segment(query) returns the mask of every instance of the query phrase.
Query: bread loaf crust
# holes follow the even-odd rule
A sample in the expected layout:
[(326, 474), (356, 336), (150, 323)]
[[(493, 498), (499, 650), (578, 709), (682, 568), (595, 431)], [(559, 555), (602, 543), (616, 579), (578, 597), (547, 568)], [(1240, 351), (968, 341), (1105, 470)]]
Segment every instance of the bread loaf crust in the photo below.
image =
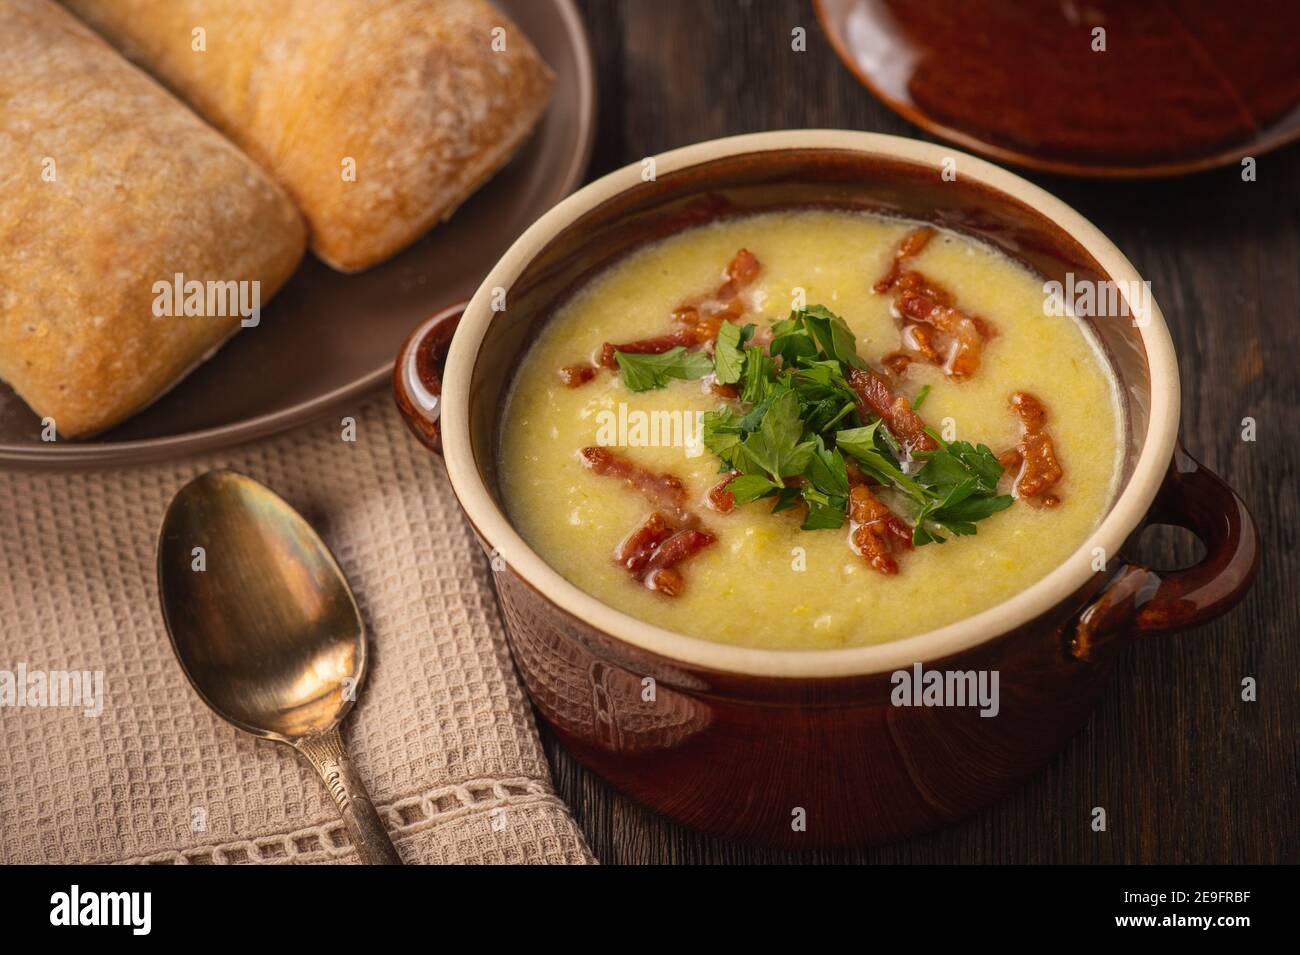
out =
[[(554, 77), (522, 32), (484, 0), (67, 0), (66, 4), (123, 51), (170, 86), (282, 183), (307, 218), (313, 251), (332, 267), (346, 272), (362, 270), (398, 252), (447, 216), (507, 161), (525, 139), (545, 109)], [(196, 30), (201, 30), (205, 52), (195, 52)], [(355, 168), (355, 181), (346, 177), (349, 162)]]
[(149, 404), (240, 328), (240, 316), (156, 316), (154, 283), (173, 281), (176, 274), (201, 282), (258, 281), (262, 306), (294, 271), (304, 251), (305, 229), (290, 199), (257, 166), (162, 87), (50, 0), (0, 0), (0, 373), (40, 416), (52, 417), (60, 436), (83, 437), (105, 430)]

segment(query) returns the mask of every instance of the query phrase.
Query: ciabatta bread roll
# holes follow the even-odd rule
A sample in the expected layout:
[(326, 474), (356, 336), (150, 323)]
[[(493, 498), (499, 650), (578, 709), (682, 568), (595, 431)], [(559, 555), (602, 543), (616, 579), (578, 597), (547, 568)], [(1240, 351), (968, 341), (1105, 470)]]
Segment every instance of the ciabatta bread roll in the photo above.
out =
[(511, 157), (545, 109), (553, 76), (519, 28), (484, 0), (65, 0), (66, 4), (123, 51), (171, 87), (282, 183), (308, 219), (312, 249), (329, 265), (344, 272), (365, 269), (399, 251), (447, 216)]
[(151, 402), (241, 327), (242, 316), (267, 300), (293, 272), (305, 249), (305, 229), (290, 199), (258, 167), (184, 105), (51, 0), (0, 0), (0, 376), (63, 436), (82, 437), (109, 428)]

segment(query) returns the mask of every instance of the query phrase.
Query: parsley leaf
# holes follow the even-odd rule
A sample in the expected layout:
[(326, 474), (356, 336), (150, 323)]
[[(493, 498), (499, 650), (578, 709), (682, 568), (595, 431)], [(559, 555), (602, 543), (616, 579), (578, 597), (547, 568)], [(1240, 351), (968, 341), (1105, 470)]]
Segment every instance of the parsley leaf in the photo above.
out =
[(770, 513), (775, 513), (796, 507), (803, 498), (801, 490), (797, 487), (782, 487), (777, 496), (777, 500)]
[(752, 432), (743, 442), (744, 455), (734, 460), (735, 465), (748, 473), (751, 466), (755, 466), (776, 482), (781, 482), (783, 478), (800, 475), (807, 466), (815, 447), (812, 441), (800, 442), (803, 430), (798, 399), (794, 391), (786, 390), (770, 404), (757, 431)]
[(737, 505), (747, 503), (762, 497), (768, 496), (783, 489), (783, 485), (774, 483), (764, 475), (752, 474), (743, 474), (732, 480), (728, 485), (728, 489), (733, 496)]
[(723, 322), (717, 334), (714, 355), (714, 370), (717, 381), (722, 384), (733, 384), (740, 381), (746, 359), (744, 347), (755, 331), (755, 325), (747, 324), (743, 328), (729, 322)]
[(824, 503), (809, 499), (806, 492), (804, 496), (808, 504), (808, 511), (801, 526), (801, 530), (836, 529), (842, 527), (846, 517), (847, 498), (837, 497), (831, 497)]
[(997, 495), (997, 484), (1004, 470), (989, 448), (982, 444), (976, 446), (964, 441), (953, 441), (924, 454), (926, 463), (916, 476), (917, 482), (925, 486), (930, 499), (917, 515), (913, 538), (916, 545), (932, 542), (942, 543), (946, 539), (939, 535), (930, 524), (959, 536), (976, 534), (975, 523), (1010, 506), (1013, 499), (1008, 495)]
[[(802, 322), (798, 317), (794, 317), (773, 324), (773, 339), (769, 346), (769, 352), (774, 357), (780, 357), (786, 368), (795, 367), (801, 359), (814, 359), (818, 353), (817, 345)], [(801, 314), (796, 311), (795, 316)]]
[(954, 504), (936, 509), (934, 515), (936, 520), (942, 522), (958, 521), (972, 524), (1011, 506), (1013, 499), (1011, 495), (984, 496), (972, 496)]
[(858, 463), (862, 470), (883, 484), (895, 486), (909, 495), (919, 504), (924, 505), (927, 499), (924, 489), (904, 473), (887, 449), (881, 447), (886, 430), (881, 427), (882, 422), (878, 419), (869, 426), (836, 432), (835, 438), (836, 446), (851, 455)]
[(804, 476), (816, 490), (830, 497), (846, 497), (849, 493), (849, 487), (846, 462), (838, 449), (828, 450), (821, 437), (817, 436), (814, 440), (815, 449), (804, 472)]
[(713, 362), (702, 352), (688, 351), (683, 346), (677, 346), (666, 352), (655, 354), (646, 354), (615, 352), (615, 357), (620, 368), (624, 383), (632, 392), (641, 392), (665, 387), (669, 378), (692, 380), (701, 378), (713, 370)]
[(808, 484), (804, 487), (802, 496), (808, 507), (808, 513), (802, 526), (803, 530), (826, 529), (835, 529), (842, 526), (846, 515), (849, 487), (846, 464), (838, 449), (827, 450), (821, 436), (814, 438), (814, 451), (804, 472)]
[(821, 348), (831, 357), (853, 368), (866, 368), (866, 364), (857, 354), (855, 337), (842, 318), (820, 305), (813, 305), (802, 312), (802, 319)]
[(744, 354), (744, 373), (741, 381), (740, 395), (743, 401), (757, 403), (762, 402), (770, 389), (775, 372), (775, 365), (772, 359), (763, 353), (762, 349), (750, 346), (746, 348)]
[(702, 421), (702, 441), (706, 447), (724, 462), (724, 471), (730, 467), (735, 450), (742, 440), (744, 433), (741, 427), (741, 419), (729, 409), (724, 407), (704, 414)]
[(1013, 499), (1010, 495), (994, 495), (976, 491), (976, 481), (972, 478), (952, 488), (943, 499), (930, 501), (916, 516), (916, 524), (913, 534), (913, 543), (917, 546), (931, 542), (943, 543), (946, 539), (926, 525), (933, 524), (957, 536), (974, 535), (977, 531), (975, 523), (1012, 505)]
[(945, 489), (969, 479), (975, 479), (978, 490), (986, 493), (994, 493), (1004, 470), (990, 449), (984, 444), (974, 446), (964, 441), (954, 441), (935, 451), (920, 453), (926, 463), (916, 477), (919, 482), (929, 486)]

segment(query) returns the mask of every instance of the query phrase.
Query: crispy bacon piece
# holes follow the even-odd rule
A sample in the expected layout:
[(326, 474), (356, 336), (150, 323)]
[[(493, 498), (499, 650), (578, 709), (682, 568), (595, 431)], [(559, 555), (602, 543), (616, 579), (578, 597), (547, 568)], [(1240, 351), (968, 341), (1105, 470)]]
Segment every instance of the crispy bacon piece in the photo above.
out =
[[(905, 334), (912, 339), (918, 351), (931, 363), (942, 366), (946, 374), (958, 380), (971, 377), (978, 371), (985, 343), (994, 334), (990, 325), (952, 305), (922, 293), (904, 291), (896, 301), (897, 309), (905, 321)], [(942, 356), (931, 332), (923, 325), (928, 325), (949, 339), (949, 353), (946, 359)]]
[(889, 430), (909, 453), (934, 450), (937, 446), (935, 442), (925, 431), (924, 421), (912, 408), (907, 398), (896, 394), (883, 377), (875, 371), (856, 369), (850, 374), (848, 382), (861, 401), (876, 415), (882, 419)]
[(647, 575), (643, 581), (644, 585), (649, 589), (670, 597), (676, 597), (684, 590), (685, 582), (681, 573), (675, 569), (666, 567), (656, 569)]
[(730, 513), (735, 507), (735, 497), (728, 487), (740, 473), (733, 470), (726, 479), (711, 489), (707, 495), (707, 502), (712, 509), (721, 513)]
[(846, 472), (850, 488), (863, 484), (871, 485), (875, 482), (864, 474), (855, 461), (845, 457)]
[(674, 534), (663, 515), (656, 511), (649, 516), (646, 521), (625, 538), (615, 550), (614, 559), (638, 579), (642, 576), (657, 547)]
[(651, 575), (657, 570), (673, 567), (693, 556), (716, 541), (716, 537), (709, 532), (698, 528), (686, 528), (676, 532), (656, 548), (646, 565), (647, 576)]
[(899, 568), (893, 553), (896, 549), (903, 550), (912, 548), (912, 529), (896, 515), (863, 483), (854, 485), (850, 491), (849, 515), (852, 522), (851, 541), (856, 551), (878, 572), (887, 575), (898, 574)]
[(932, 300), (935, 304), (951, 306), (955, 304), (955, 298), (949, 290), (931, 280), (921, 272), (913, 269), (907, 269), (896, 279), (894, 291), (900, 296), (910, 295), (919, 296)]
[[(942, 367), (946, 374), (958, 380), (971, 377), (978, 371), (985, 342), (996, 335), (996, 329), (984, 319), (968, 314), (957, 306), (953, 294), (914, 269), (906, 268), (908, 261), (922, 251), (934, 235), (934, 229), (922, 228), (909, 233), (900, 243), (888, 273), (872, 287), (879, 294), (893, 291), (895, 308), (900, 318), (905, 348), (903, 353), (914, 352), (929, 363)], [(905, 370), (907, 366), (895, 359), (890, 367)]]
[(686, 510), (687, 492), (681, 480), (669, 473), (655, 473), (644, 468), (627, 458), (602, 447), (586, 447), (580, 453), (584, 464), (596, 474), (622, 480), (649, 500), (654, 506), (669, 509), (682, 523), (694, 523), (693, 518)]
[(944, 361), (936, 341), (935, 329), (923, 324), (904, 325), (902, 332), (903, 345), (908, 352), (913, 353), (928, 363), (936, 365), (943, 365)]
[(904, 352), (901, 351), (888, 354), (881, 361), (895, 376), (902, 377), (913, 360), (912, 356)]
[(596, 376), (597, 368), (589, 363), (564, 367), (560, 371), (560, 378), (567, 387), (578, 387), (592, 380)]
[[(707, 348), (711, 346), (723, 321), (734, 321), (744, 315), (745, 307), (739, 296), (740, 292), (754, 281), (761, 268), (757, 258), (744, 248), (737, 252), (726, 269), (724, 282), (710, 295), (684, 303), (673, 310), (672, 319), (678, 327), (664, 334), (624, 343), (604, 342), (597, 358), (599, 366), (613, 370), (618, 368), (615, 352), (638, 354), (662, 354), (678, 346), (690, 349)], [(574, 383), (575, 387), (586, 382), (588, 378)]]
[(746, 249), (742, 248), (738, 251), (729, 264), (726, 271), (726, 281), (715, 291), (714, 298), (720, 302), (729, 302), (737, 297), (740, 291), (752, 283), (758, 277), (760, 265), (756, 257)]
[(674, 567), (716, 541), (714, 535), (699, 526), (699, 519), (685, 507), (687, 493), (682, 481), (670, 474), (656, 474), (604, 448), (588, 447), (581, 451), (582, 462), (595, 473), (621, 480), (647, 498), (656, 507), (671, 512), (670, 517), (657, 509), (615, 548), (614, 560), (648, 588), (671, 597), (681, 593), (685, 585), (683, 576)]
[[(918, 296), (928, 300), (937, 306), (957, 308), (955, 296), (948, 290), (918, 271), (910, 270), (902, 275), (897, 284), (897, 290), (900, 296)], [(963, 314), (975, 327), (976, 331), (985, 338), (996, 337), (997, 331), (993, 325), (981, 317)]]
[(1021, 443), (998, 457), (1005, 470), (1019, 469), (1013, 484), (1013, 494), (1039, 505), (1053, 508), (1061, 502), (1058, 496), (1047, 492), (1062, 479), (1063, 471), (1055, 455), (1053, 443), (1046, 427), (1048, 415), (1045, 407), (1039, 399), (1026, 392), (1016, 392), (1011, 396), (1010, 405), (1021, 419), (1023, 429)]
[(916, 360), (922, 360), (930, 364), (942, 366), (945, 362), (936, 341), (936, 330), (930, 326), (917, 323), (909, 324), (905, 323), (902, 329), (902, 337), (903, 349), (886, 355), (882, 362), (897, 376), (903, 377), (911, 363)]
[(1046, 430), (1025, 435), (1021, 445), (1024, 467), (1015, 487), (1021, 497), (1038, 500), (1044, 506), (1053, 507), (1061, 502), (1056, 494), (1045, 493), (1061, 479), (1063, 472), (1055, 456), (1051, 439)]
[[(904, 292), (895, 300), (898, 310), (905, 320), (913, 323), (911, 336), (918, 344), (918, 350), (932, 363), (941, 365), (947, 375), (959, 380), (971, 377), (978, 371), (986, 338), (975, 319), (956, 307), (943, 304), (928, 296), (914, 292)], [(948, 337), (950, 344), (947, 359), (942, 358), (930, 335), (922, 331), (921, 324), (927, 324)]]
[(717, 540), (712, 534), (697, 528), (688, 528), (674, 531), (665, 517), (659, 512), (653, 512), (646, 521), (623, 540), (615, 551), (615, 561), (625, 567), (631, 576), (645, 584), (647, 588), (661, 592), (668, 596), (677, 596), (684, 588), (684, 578), (674, 567)]
[(889, 272), (874, 284), (873, 288), (876, 293), (883, 294), (891, 290), (898, 281), (908, 260), (921, 253), (936, 233), (932, 228), (922, 227), (913, 231), (903, 238), (895, 252)]
[(1041, 401), (1031, 394), (1024, 392), (1016, 392), (1011, 396), (1010, 405), (1020, 418), (1025, 430), (1031, 432), (1044, 430), (1047, 420), (1047, 411)]

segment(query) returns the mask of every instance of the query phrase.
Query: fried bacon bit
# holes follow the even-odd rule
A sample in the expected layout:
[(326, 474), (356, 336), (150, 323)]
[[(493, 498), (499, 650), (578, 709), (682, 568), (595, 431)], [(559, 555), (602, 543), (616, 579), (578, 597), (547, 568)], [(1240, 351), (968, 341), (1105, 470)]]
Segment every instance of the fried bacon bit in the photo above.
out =
[(904, 347), (928, 363), (936, 365), (943, 365), (944, 361), (935, 338), (935, 330), (928, 326), (920, 324), (914, 324), (903, 327), (902, 336)]
[(866, 484), (855, 484), (850, 491), (849, 516), (852, 523), (850, 538), (854, 550), (881, 574), (894, 575), (899, 572), (899, 566), (893, 554), (895, 550), (912, 549), (912, 529), (873, 494)]
[(662, 514), (656, 511), (650, 515), (644, 523), (625, 538), (615, 550), (614, 559), (631, 574), (639, 579), (645, 572), (650, 559), (658, 547), (672, 536), (673, 532), (666, 519)]
[(896, 515), (876, 496), (872, 488), (879, 485), (859, 469), (855, 462), (846, 461), (847, 476), (850, 487), (849, 507), (850, 529), (850, 547), (880, 573), (891, 576), (899, 572), (899, 568), (893, 551), (912, 549), (912, 530), (908, 524)]
[(684, 590), (685, 582), (680, 572), (673, 568), (664, 567), (653, 570), (643, 580), (644, 585), (649, 589), (670, 597), (676, 597)]
[(895, 376), (902, 377), (913, 360), (912, 356), (902, 351), (888, 354), (881, 361)]
[(989, 322), (960, 310), (951, 293), (919, 272), (905, 267), (909, 261), (923, 250), (936, 233), (932, 228), (920, 228), (908, 234), (899, 245), (888, 273), (873, 285), (873, 290), (880, 294), (894, 292), (894, 305), (901, 323), (904, 351), (891, 356), (890, 368), (900, 375), (908, 367), (895, 357), (912, 353), (929, 363), (942, 367), (946, 375), (958, 380), (972, 377), (978, 371), (985, 342), (996, 335), (996, 330)]
[(684, 578), (674, 567), (717, 540), (710, 532), (695, 528), (674, 530), (662, 513), (654, 512), (646, 521), (619, 544), (614, 556), (615, 561), (624, 567), (634, 579), (640, 581), (648, 588), (670, 596), (677, 596), (684, 588)]
[(568, 387), (575, 388), (587, 383), (595, 377), (598, 368), (590, 364), (581, 364), (565, 367), (560, 370), (561, 381)]
[[(904, 322), (905, 336), (909, 330), (919, 352), (931, 363), (943, 366), (945, 373), (956, 379), (970, 378), (978, 370), (985, 341), (991, 329), (988, 323), (967, 314), (953, 304), (949, 293), (934, 288), (931, 283), (917, 272), (907, 272), (899, 283), (900, 293), (895, 300), (895, 305)], [(946, 359), (942, 358), (926, 325), (950, 339), (949, 353)]]
[[(615, 352), (638, 354), (661, 354), (679, 346), (692, 350), (711, 347), (723, 321), (734, 321), (745, 315), (745, 305), (739, 297), (741, 291), (753, 283), (761, 268), (757, 258), (746, 249), (740, 249), (730, 262), (725, 272), (725, 280), (712, 294), (680, 305), (672, 311), (672, 319), (678, 327), (667, 333), (627, 343), (604, 342), (597, 357), (598, 366), (613, 370), (618, 368)], [(588, 378), (573, 385), (584, 384)]]
[(652, 505), (673, 511), (679, 522), (685, 525), (692, 525), (696, 522), (686, 509), (687, 491), (681, 480), (669, 473), (655, 473), (639, 466), (634, 462), (603, 447), (586, 447), (580, 453), (583, 463), (596, 474), (622, 480), (645, 497)]
[(715, 536), (699, 526), (699, 518), (685, 508), (687, 494), (683, 483), (671, 474), (657, 474), (640, 467), (626, 458), (599, 447), (582, 449), (581, 459), (595, 473), (620, 479), (647, 498), (655, 506), (671, 512), (669, 517), (658, 509), (619, 544), (614, 553), (614, 560), (648, 588), (669, 596), (676, 596), (684, 590), (685, 580), (675, 567), (716, 541)]
[(1061, 503), (1058, 496), (1047, 492), (1063, 478), (1063, 470), (1056, 458), (1052, 441), (1046, 428), (1047, 410), (1040, 400), (1027, 392), (1016, 392), (1011, 396), (1010, 405), (1021, 419), (1023, 430), (1020, 444), (999, 456), (999, 461), (1007, 471), (1018, 470), (1013, 486), (1013, 494), (1039, 506), (1053, 507)]
[(756, 257), (746, 249), (741, 248), (729, 264), (726, 271), (726, 281), (716, 291), (714, 297), (721, 302), (728, 302), (736, 298), (741, 290), (753, 283), (760, 271), (760, 265)]
[(925, 423), (912, 408), (907, 398), (896, 394), (883, 377), (875, 371), (856, 369), (850, 374), (848, 383), (868, 409), (884, 421), (886, 426), (909, 453), (934, 450), (937, 446), (935, 442), (925, 431)]
[[(655, 585), (655, 578), (664, 570), (671, 568), (693, 556), (716, 541), (716, 537), (709, 532), (698, 528), (687, 528), (676, 532), (656, 548), (646, 564), (645, 583), (651, 589), (658, 589)], [(680, 589), (680, 583), (677, 583), (675, 592), (668, 594), (673, 597)], [(678, 582), (682, 579), (675, 573)]]
[(908, 260), (920, 254), (935, 235), (935, 230), (923, 226), (910, 233), (900, 242), (888, 273), (874, 284), (873, 289), (877, 294), (884, 294), (890, 291), (898, 281)]
[(1029, 432), (1043, 431), (1047, 421), (1047, 412), (1045, 407), (1039, 399), (1026, 392), (1016, 392), (1011, 396), (1010, 405), (1020, 418), (1025, 430)]
[(730, 513), (736, 505), (734, 494), (730, 491), (729, 486), (740, 473), (733, 470), (726, 479), (711, 489), (707, 495), (707, 502), (710, 508), (721, 513)]

